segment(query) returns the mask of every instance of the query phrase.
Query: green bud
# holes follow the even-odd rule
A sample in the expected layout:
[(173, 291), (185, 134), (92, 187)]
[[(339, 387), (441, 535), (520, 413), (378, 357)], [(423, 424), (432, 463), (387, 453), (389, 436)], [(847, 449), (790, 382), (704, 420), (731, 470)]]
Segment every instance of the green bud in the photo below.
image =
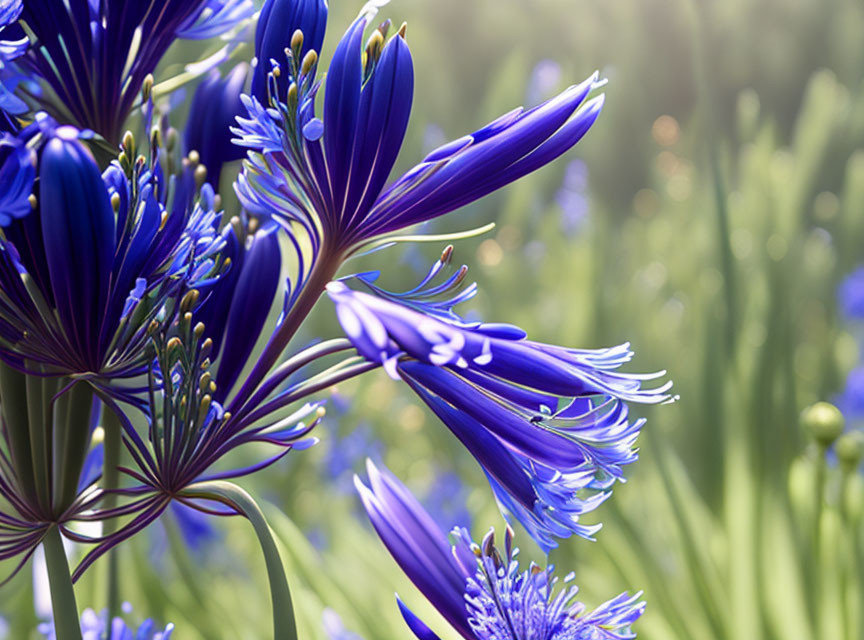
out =
[(864, 432), (860, 431), (850, 431), (840, 436), (836, 443), (835, 449), (838, 460), (843, 467), (850, 469), (856, 468), (861, 462), (864, 457)]
[(842, 413), (832, 404), (825, 402), (818, 402), (803, 410), (801, 417), (801, 424), (805, 431), (821, 446), (827, 448), (842, 434), (844, 426), (844, 419)]

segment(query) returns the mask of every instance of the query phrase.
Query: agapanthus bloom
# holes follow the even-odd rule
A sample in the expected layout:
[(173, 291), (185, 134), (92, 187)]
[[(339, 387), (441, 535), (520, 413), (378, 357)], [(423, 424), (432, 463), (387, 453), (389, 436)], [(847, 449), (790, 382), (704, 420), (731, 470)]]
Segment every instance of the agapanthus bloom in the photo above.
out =
[(663, 372), (647, 375), (628, 374), (616, 371), (633, 357), (627, 345), (599, 350), (571, 349), (530, 341), (522, 330), (509, 325), (466, 323), (451, 308), (474, 293), (473, 285), (449, 300), (445, 294), (464, 279), (464, 268), (440, 284), (435, 281), (451, 258), (449, 249), (418, 288), (397, 295), (372, 284), (368, 276), (355, 279), (371, 292), (351, 290), (342, 280), (331, 283), (327, 290), (348, 339), (367, 360), (381, 364), (394, 378), (405, 380), (481, 464), (503, 509), (519, 520), (546, 551), (557, 545), (554, 539), (575, 534), (589, 538), (599, 527), (580, 524), (580, 516), (600, 505), (614, 482), (623, 478), (623, 467), (636, 459), (634, 444), (645, 419), (629, 421), (626, 402), (657, 404), (671, 399), (667, 392), (672, 383), (644, 390), (643, 381), (662, 376)]
[[(355, 484), (372, 523), (385, 546), (409, 578), (452, 626), (467, 640), (622, 640), (636, 637), (631, 625), (642, 615), (645, 605), (638, 593), (633, 596), (623, 593), (592, 610), (577, 600), (577, 586), (559, 587), (553, 567), (543, 568), (532, 563), (527, 569), (520, 569), (517, 550), (512, 545), (512, 532), (508, 529), (503, 550), (496, 548), (492, 530), (478, 546), (465, 528), (455, 528), (449, 539), (403, 484), (388, 471), (368, 463), (369, 487), (356, 477)], [(438, 640), (438, 636), (400, 601), (399, 606), (407, 623), (419, 640)], [(563, 580), (566, 586), (574, 579), (571, 573)]]
[(170, 45), (178, 38), (208, 38), (225, 32), (253, 13), (254, 7), (251, 0), (165, 0), (155, 5), (151, 2), (131, 2), (127, 0), (64, 0), (26, 0), (20, 19), (23, 29), (15, 25), (10, 31), (29, 34), (32, 45), (21, 61), (32, 72), (43, 79), (50, 91), (39, 99), (40, 104), (66, 123), (95, 131), (113, 143), (118, 143), (127, 117), (133, 108), (146, 77), (153, 72)]
[[(151, 619), (146, 620), (136, 627), (127, 623), (122, 617), (115, 617), (109, 623), (107, 612), (98, 615), (93, 609), (85, 609), (81, 615), (81, 626), (82, 640), (170, 640), (174, 630), (174, 624), (168, 624), (162, 629)], [(39, 631), (46, 640), (58, 640), (52, 623), (40, 624)], [(131, 613), (131, 607), (125, 606), (125, 613)]]
[[(290, 21), (281, 26), (281, 48), (290, 53), (274, 59), (278, 67), (269, 74), (267, 101), (263, 101), (260, 79), (256, 96), (244, 97), (249, 117), (238, 119), (237, 142), (253, 150), (236, 190), (248, 211), (300, 225), (309, 236), (316, 252), (322, 249), (337, 257), (368, 240), (451, 212), (549, 163), (575, 145), (598, 117), (603, 101), (602, 95), (589, 100), (588, 95), (599, 85), (596, 75), (535, 108), (514, 110), (477, 131), (448, 144), (428, 155), (421, 163), (387, 186), (407, 128), (413, 98), (414, 72), (404, 27), (391, 37), (389, 20), (374, 30), (364, 46), (364, 35), (373, 14), (368, 9), (353, 23), (336, 48), (326, 78), (322, 117), (316, 113), (316, 96), (322, 82), (317, 78), (318, 55), (307, 43), (318, 45), (326, 8), (318, 1), (295, 4)], [(259, 26), (257, 78), (268, 61), (260, 58), (276, 50), (270, 25)]]
[[(128, 499), (118, 508), (99, 511), (94, 517), (104, 519), (128, 515), (135, 515), (124, 526), (104, 537), (80, 536), (67, 532), (73, 540), (97, 545), (76, 568), (75, 577), (79, 576), (101, 555), (154, 522), (175, 500), (204, 512), (222, 515), (236, 515), (234, 510), (203, 507), (194, 498), (184, 497), (183, 492), (195, 483), (239, 477), (261, 469), (284, 457), (289, 451), (307, 448), (315, 443), (315, 439), (307, 437), (324, 415), (319, 403), (306, 403), (289, 415), (282, 415), (267, 422), (235, 420), (214, 398), (218, 377), (211, 373), (211, 356), (215, 355), (212, 338), (203, 338), (206, 329), (202, 323), (193, 324), (192, 309), (199, 293), (192, 290), (180, 302), (181, 316), (177, 322), (161, 326), (154, 324), (150, 334), (152, 359), (148, 376), (147, 434), (142, 437), (127, 416), (112, 399), (105, 400), (120, 418), (125, 443), (134, 464), (119, 469), (137, 484), (111, 491)], [(251, 443), (267, 444), (277, 448), (277, 453), (254, 465), (237, 468), (213, 469), (235, 448)], [(105, 494), (96, 492), (87, 502), (87, 506), (96, 506)]]
[[(219, 274), (218, 252), (223, 243), (217, 232), (218, 215), (196, 199), (191, 177), (166, 185), (159, 168), (142, 161), (123, 166), (115, 160), (103, 174), (75, 128), (54, 126), (33, 138), (40, 140), (38, 193), (28, 196), (26, 186), (16, 189), (18, 208), (7, 207), (0, 249), (0, 281), (4, 295), (0, 305), (0, 355), (13, 367), (42, 374), (82, 374), (98, 383), (143, 372), (147, 327), (165, 308), (166, 303)], [(19, 140), (0, 172), (20, 170), (19, 176), (31, 175), (37, 153)], [(22, 212), (25, 201), (33, 211)]]
[[(3, 125), (0, 129), (8, 128), (10, 121), (7, 114), (20, 114), (27, 110), (27, 106), (21, 99), (14, 95), (14, 83), (7, 83), (7, 77), (9, 73), (7, 69), (7, 64), (13, 61), (24, 53), (29, 43), (27, 39), (23, 37), (12, 40), (0, 38), (0, 121)], [(0, 0), (0, 35), (10, 25), (14, 24), (22, 12), (22, 0)]]

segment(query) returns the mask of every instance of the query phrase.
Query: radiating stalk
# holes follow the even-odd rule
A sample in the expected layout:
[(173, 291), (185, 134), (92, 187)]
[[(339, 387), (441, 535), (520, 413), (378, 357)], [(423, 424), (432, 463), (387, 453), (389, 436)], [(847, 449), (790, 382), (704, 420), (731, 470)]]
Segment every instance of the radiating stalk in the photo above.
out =
[(323, 247), (321, 253), (294, 305), (290, 308), (282, 322), (271, 338), (253, 369), (239, 391), (226, 409), (235, 414), (239, 412), (247, 400), (259, 386), (276, 363), (301, 325), (325, 290), (326, 286), (333, 278), (341, 265), (342, 255), (329, 256)]
[(82, 640), (76, 601), (68, 564), (59, 528), (53, 525), (44, 539), (43, 544), (48, 574), (55, 630), (57, 640)]
[[(104, 405), (102, 417), (102, 425), (104, 432), (104, 450), (102, 483), (104, 490), (111, 490), (119, 487), (119, 469), (121, 450), (121, 424), (112, 410)], [(107, 553), (107, 598), (108, 620), (112, 620), (116, 617), (121, 615), (121, 603), (119, 579), (119, 556), (115, 548)], [(118, 523), (116, 519), (109, 519), (103, 523), (103, 535), (108, 536), (117, 530)], [(117, 506), (117, 494), (107, 493), (102, 504), (105, 510), (110, 510)]]
[(263, 553), (270, 586), (273, 615), (274, 640), (297, 640), (297, 630), (290, 590), (282, 561), (275, 540), (263, 513), (255, 501), (246, 491), (234, 484), (223, 481), (211, 481), (192, 484), (180, 494), (185, 497), (218, 501), (240, 512), (250, 521), (256, 533)]

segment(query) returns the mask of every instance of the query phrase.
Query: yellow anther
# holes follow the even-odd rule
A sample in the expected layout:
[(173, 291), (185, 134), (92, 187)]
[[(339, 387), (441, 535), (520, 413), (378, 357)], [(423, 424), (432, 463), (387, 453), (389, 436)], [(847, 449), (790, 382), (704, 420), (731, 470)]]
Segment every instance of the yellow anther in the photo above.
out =
[(301, 67), (301, 74), (307, 74), (318, 61), (318, 54), (313, 50), (309, 50), (306, 54), (303, 59)]
[(207, 168), (203, 164), (199, 164), (196, 168), (194, 172), (194, 177), (197, 188), (200, 188), (205, 183), (207, 176)]
[(296, 50), (302, 48), (304, 37), (302, 30), (298, 29), (293, 32), (290, 44), (291, 48)]

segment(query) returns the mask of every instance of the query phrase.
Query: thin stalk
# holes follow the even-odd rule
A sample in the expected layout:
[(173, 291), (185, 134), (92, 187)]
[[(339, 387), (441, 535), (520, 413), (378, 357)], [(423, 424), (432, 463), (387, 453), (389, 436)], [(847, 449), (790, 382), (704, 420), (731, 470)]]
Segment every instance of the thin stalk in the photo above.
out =
[(298, 297), (280, 325), (269, 341), (255, 366), (237, 394), (226, 409), (235, 414), (259, 386), (275, 364), (324, 291), (326, 286), (336, 274), (341, 263), (341, 255), (329, 256), (323, 247), (320, 258), (313, 268)]
[[(103, 506), (105, 510), (111, 510), (117, 506), (117, 494), (111, 493), (110, 490), (119, 488), (119, 469), (121, 453), (121, 425), (117, 417), (109, 407), (103, 406), (104, 451), (102, 481), (103, 487), (107, 492), (103, 500)], [(121, 603), (119, 577), (119, 556), (115, 548), (107, 553), (107, 608), (109, 621), (121, 615)], [(119, 524), (115, 517), (104, 521), (103, 532), (106, 537), (112, 534), (117, 530)]]
[(826, 457), (826, 448), (820, 445), (816, 462), (814, 517), (812, 539), (811, 561), (813, 565), (810, 586), (810, 603), (813, 623), (814, 637), (819, 638), (821, 629), (821, 609), (820, 602), (822, 595), (822, 577), (821, 573), (822, 567), (821, 559), (822, 555), (821, 526), (823, 512), (827, 470)]
[(82, 640), (77, 606), (68, 563), (65, 553), (59, 527), (52, 525), (43, 541), (50, 588), (55, 631), (57, 640)]
[(244, 490), (238, 486), (224, 481), (210, 481), (192, 484), (180, 494), (185, 497), (218, 501), (236, 510), (247, 518), (253, 526), (263, 553), (270, 586), (273, 615), (274, 640), (297, 640), (297, 632), (293, 606), (289, 586), (277, 545), (263, 513), (252, 497)]

